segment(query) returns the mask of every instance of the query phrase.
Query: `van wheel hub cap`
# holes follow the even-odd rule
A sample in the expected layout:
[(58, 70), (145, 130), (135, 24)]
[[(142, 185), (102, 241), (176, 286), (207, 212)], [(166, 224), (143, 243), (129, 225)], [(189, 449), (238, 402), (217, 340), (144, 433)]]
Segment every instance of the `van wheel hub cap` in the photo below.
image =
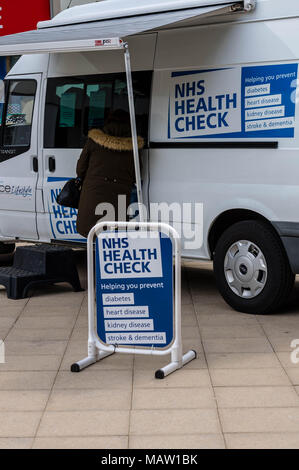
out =
[(266, 260), (264, 255), (260, 248), (255, 244), (246, 240), (240, 240), (231, 245), (226, 254), (224, 264), (224, 271), (227, 282), (232, 291), (238, 296), (249, 299), (253, 298), (259, 295), (265, 287), (268, 273)]

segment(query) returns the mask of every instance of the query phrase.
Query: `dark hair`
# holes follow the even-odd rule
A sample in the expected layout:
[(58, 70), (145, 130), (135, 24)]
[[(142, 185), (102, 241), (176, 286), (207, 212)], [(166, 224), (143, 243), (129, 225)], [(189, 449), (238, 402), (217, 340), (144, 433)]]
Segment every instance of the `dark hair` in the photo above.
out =
[(111, 112), (107, 118), (104, 125), (103, 130), (106, 134), (117, 137), (131, 137), (131, 128), (130, 117), (129, 113), (121, 109), (116, 110)]

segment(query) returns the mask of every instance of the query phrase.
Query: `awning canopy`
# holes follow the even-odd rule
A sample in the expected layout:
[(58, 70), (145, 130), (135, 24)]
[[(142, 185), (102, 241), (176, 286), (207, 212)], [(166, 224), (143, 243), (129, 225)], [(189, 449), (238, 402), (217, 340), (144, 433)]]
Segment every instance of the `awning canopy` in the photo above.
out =
[(254, 6), (256, 0), (178, 0), (106, 0), (101, 2), (87, 4), (64, 10), (49, 21), (43, 21), (38, 23), (38, 28), (44, 28), (96, 21), (144, 15), (148, 14), (167, 13), (174, 11), (184, 10), (192, 8), (208, 7), (232, 3), (243, 3), (244, 10), (251, 10)]
[[(18, 55), (38, 53), (45, 53), (86, 51), (122, 47), (117, 38), (124, 38), (144, 32), (174, 25), (190, 19), (232, 13), (236, 11), (248, 10), (248, 0), (239, 1), (211, 0), (180, 0), (176, 1), (164, 0), (164, 6), (172, 4), (172, 9), (176, 4), (178, 9), (160, 11), (147, 13), (143, 2), (143, 9), (134, 12), (131, 8), (119, 17), (113, 18), (107, 13), (109, 19), (91, 20), (92, 16), (82, 15), (83, 7), (74, 7), (69, 10), (69, 25), (66, 14), (57, 15), (52, 21), (39, 23), (39, 29), (22, 33), (6, 36), (0, 38), (0, 55), (4, 56), (11, 55)], [(96, 3), (98, 10), (101, 5), (111, 5), (114, 0)], [(76, 17), (70, 10), (80, 10), (80, 15)], [(85, 5), (89, 10), (91, 5)], [(198, 7), (193, 7), (196, 3)]]

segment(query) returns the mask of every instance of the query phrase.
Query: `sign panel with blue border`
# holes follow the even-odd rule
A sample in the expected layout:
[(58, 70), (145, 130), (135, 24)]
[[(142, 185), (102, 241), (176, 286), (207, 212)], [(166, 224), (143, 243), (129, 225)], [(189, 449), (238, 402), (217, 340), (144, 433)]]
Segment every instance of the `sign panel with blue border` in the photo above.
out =
[(294, 138), (294, 134), (296, 114), (296, 101), (298, 70), (298, 63), (257, 66), (235, 67), (182, 71), (172, 72), (170, 82), (168, 132), (168, 139), (216, 139)]
[(96, 287), (97, 309), (97, 333), (100, 340), (105, 344), (112, 345), (162, 349), (168, 348), (174, 341), (173, 279), (173, 251), (172, 240), (167, 236), (159, 232), (144, 232), (103, 232), (97, 236), (96, 245)]

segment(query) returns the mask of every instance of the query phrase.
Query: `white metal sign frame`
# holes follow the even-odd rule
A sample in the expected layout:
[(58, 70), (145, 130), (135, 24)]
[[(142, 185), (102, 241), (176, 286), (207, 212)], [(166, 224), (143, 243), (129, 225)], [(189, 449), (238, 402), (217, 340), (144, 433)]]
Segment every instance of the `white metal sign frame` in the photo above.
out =
[[(182, 343), (181, 320), (181, 244), (179, 235), (175, 229), (167, 224), (159, 222), (100, 222), (91, 229), (88, 236), (87, 246), (88, 296), (88, 356), (72, 365), (71, 372), (79, 372), (85, 368), (115, 353), (126, 354), (134, 354), (156, 356), (171, 354), (171, 362), (164, 367), (155, 372), (156, 379), (162, 379), (173, 372), (179, 369), (197, 357), (196, 351), (192, 350), (183, 355)], [(171, 238), (174, 248), (175, 276), (174, 289), (175, 287), (174, 320), (174, 340), (169, 348), (164, 350), (143, 348), (139, 347), (129, 347), (114, 345), (105, 345), (99, 339), (96, 331), (95, 310), (95, 288), (94, 237), (107, 229), (114, 231), (116, 228), (131, 231), (137, 230), (156, 231), (166, 234)]]

